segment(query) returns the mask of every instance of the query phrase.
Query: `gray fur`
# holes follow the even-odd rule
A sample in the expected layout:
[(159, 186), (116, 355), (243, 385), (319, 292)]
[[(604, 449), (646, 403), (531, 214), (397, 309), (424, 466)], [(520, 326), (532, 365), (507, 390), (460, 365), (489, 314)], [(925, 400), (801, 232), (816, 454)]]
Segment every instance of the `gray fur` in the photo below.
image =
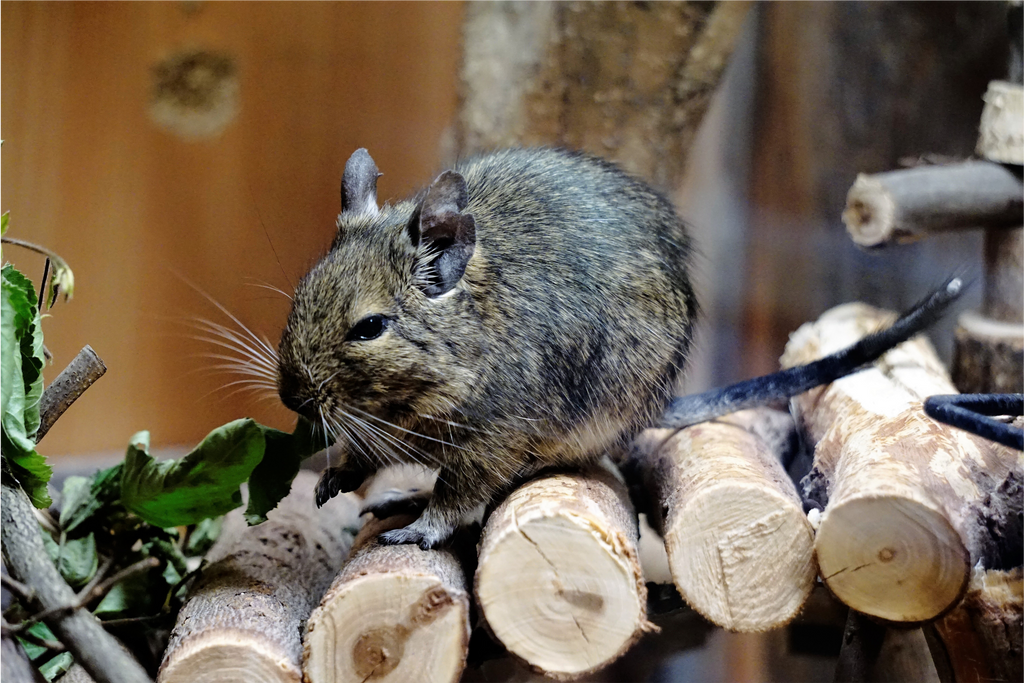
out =
[[(434, 495), (423, 515), (408, 527), (389, 532), (385, 540), (433, 547), (449, 537), (462, 514), (488, 499), (517, 476), (545, 466), (586, 463), (623, 444), (663, 414), (688, 350), (697, 307), (690, 280), (690, 237), (669, 202), (641, 182), (600, 159), (556, 149), (511, 149), (464, 160), (438, 179), (420, 199), (383, 206), (378, 213), (342, 212), (332, 250), (301, 280), (280, 346), (279, 390), (285, 404), (321, 424), (321, 412), (341, 438), (350, 437), (346, 463), (326, 477), (321, 496), (349, 488), (390, 460), (419, 461), (440, 471)], [(345, 341), (351, 326), (374, 313), (389, 319), (382, 335), (369, 341)], [(369, 446), (366, 426), (339, 426), (347, 413), (388, 432), (387, 445)], [(424, 214), (448, 226), (439, 239)]]

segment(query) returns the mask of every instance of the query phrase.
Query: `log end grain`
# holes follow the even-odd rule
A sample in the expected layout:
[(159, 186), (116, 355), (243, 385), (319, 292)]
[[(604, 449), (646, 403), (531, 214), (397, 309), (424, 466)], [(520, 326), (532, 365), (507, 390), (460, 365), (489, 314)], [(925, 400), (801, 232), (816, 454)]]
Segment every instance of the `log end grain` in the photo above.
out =
[(787, 498), (763, 487), (734, 485), (710, 488), (693, 497), (674, 514), (666, 533), (670, 565), (678, 588), (686, 601), (710, 621), (732, 631), (759, 632), (785, 625), (798, 613), (811, 592), (817, 569), (813, 559), (814, 533), (800, 506)]
[(397, 515), (383, 520), (370, 520), (356, 539), (352, 557), (324, 595), (320, 604), (310, 617), (303, 643), (304, 679), (307, 683), (325, 683), (337, 681), (363, 681), (369, 683), (416, 681), (428, 683), (453, 683), (461, 677), (468, 649), (470, 601), (466, 578), (458, 559), (448, 550), (423, 550), (414, 545), (382, 546), (374, 540), (382, 532), (405, 525), (413, 520), (411, 516)]
[(895, 223), (896, 205), (892, 196), (875, 176), (859, 174), (854, 184), (848, 192), (846, 206), (842, 214), (842, 219), (853, 241), (862, 247), (876, 247), (903, 236), (897, 234)]
[(893, 622), (919, 622), (931, 619), (952, 607), (964, 593), (970, 573), (970, 558), (960, 536), (940, 510), (921, 501), (913, 501), (900, 492), (891, 496), (880, 494), (847, 499), (826, 509), (817, 534), (816, 550), (822, 578), (828, 588), (844, 603), (866, 614)]
[(984, 97), (985, 104), (982, 114), (976, 151), (981, 156), (992, 161), (1019, 165), (1024, 164), (1024, 89), (1021, 85), (1002, 81), (991, 81)]
[(628, 498), (612, 483), (580, 475), (556, 475), (535, 480), (515, 491), (491, 517), (481, 544), (480, 562), (476, 578), (476, 596), (491, 630), (508, 650), (551, 677), (571, 678), (604, 666), (622, 654), (649, 626), (646, 620), (646, 592), (637, 557), (635, 521), (620, 508), (628, 507)]
[[(463, 670), (468, 637), (469, 599), (465, 593), (455, 594), (446, 589), (441, 580), (429, 574), (392, 576), (384, 573), (363, 576), (348, 583), (319, 608), (306, 635), (306, 680), (312, 683), (346, 680), (344, 673), (354, 674), (354, 681), (456, 681)], [(425, 552), (418, 549), (409, 548), (409, 552)]]
[(183, 643), (174, 660), (160, 672), (159, 683), (300, 683), (301, 673), (294, 658), (275, 643), (250, 630), (236, 629), (221, 629), (205, 632)]

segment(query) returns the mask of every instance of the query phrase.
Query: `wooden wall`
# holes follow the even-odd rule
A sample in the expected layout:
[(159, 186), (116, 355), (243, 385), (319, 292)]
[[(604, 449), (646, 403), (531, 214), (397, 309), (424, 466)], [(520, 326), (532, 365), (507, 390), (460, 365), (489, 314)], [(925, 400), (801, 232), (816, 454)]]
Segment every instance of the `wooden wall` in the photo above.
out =
[[(288, 291), (332, 238), (341, 171), (349, 153), (360, 145), (370, 149), (383, 173), (379, 187), (382, 198), (406, 195), (438, 171), (439, 145), (456, 109), (461, 3), (3, 3), (2, 7), (2, 211), (11, 210), (11, 235), (50, 246), (68, 260), (76, 275), (76, 295), (69, 304), (58, 304), (44, 323), (46, 341), (55, 358), (45, 375), (51, 380), (85, 343), (92, 345), (108, 365), (108, 373), (57, 424), (40, 447), (46, 455), (122, 449), (135, 430), (151, 429), (154, 445), (192, 444), (215, 426), (244, 415), (289, 430), (293, 419), (277, 402), (214, 391), (232, 378), (202, 371), (214, 362), (197, 356), (215, 349), (186, 336), (194, 333), (181, 321), (192, 316), (230, 322), (175, 274), (189, 279), (274, 343), (288, 309), (285, 298), (250, 284), (263, 281)], [(188, 47), (214, 50), (235, 59), (239, 84), (239, 107), (234, 121), (217, 137), (190, 142), (158, 128), (149, 117), (154, 64)], [(7, 247), (3, 255), (38, 281), (43, 260)]]

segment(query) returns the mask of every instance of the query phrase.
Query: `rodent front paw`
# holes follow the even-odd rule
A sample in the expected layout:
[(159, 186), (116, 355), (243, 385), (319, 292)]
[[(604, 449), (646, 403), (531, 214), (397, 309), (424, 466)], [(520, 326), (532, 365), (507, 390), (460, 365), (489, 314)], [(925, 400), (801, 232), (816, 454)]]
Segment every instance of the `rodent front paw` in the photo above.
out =
[(449, 535), (426, 524), (420, 524), (420, 519), (407, 526), (385, 532), (378, 536), (378, 540), (381, 544), (386, 545), (417, 544), (422, 550), (429, 550), (437, 547), (446, 540)]

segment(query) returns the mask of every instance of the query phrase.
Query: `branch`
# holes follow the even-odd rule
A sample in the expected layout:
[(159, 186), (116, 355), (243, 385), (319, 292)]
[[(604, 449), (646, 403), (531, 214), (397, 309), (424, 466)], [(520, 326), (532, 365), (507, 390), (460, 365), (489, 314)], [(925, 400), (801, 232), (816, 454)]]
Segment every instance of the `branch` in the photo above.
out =
[(1000, 164), (974, 161), (940, 166), (922, 166), (871, 175), (860, 174), (849, 192), (842, 218), (854, 242), (863, 247), (879, 247), (887, 244), (913, 241), (933, 232), (979, 228), (1011, 228), (1021, 225), (1022, 207), (1022, 187), (1020, 179)]
[[(29, 628), (39, 621), (47, 621), (53, 619), (59, 619), (87, 606), (94, 601), (102, 597), (117, 583), (126, 578), (159, 566), (160, 562), (156, 557), (147, 557), (120, 571), (110, 578), (99, 584), (94, 576), (93, 582), (79, 593), (75, 601), (71, 603), (57, 606), (40, 612), (21, 622), (11, 629), (18, 631), (22, 631)], [(101, 572), (96, 572), (98, 578)]]
[(106, 366), (90, 346), (86, 345), (79, 353), (45, 390), (41, 400), (40, 410), (41, 418), (36, 438), (38, 444), (55, 422), (71, 405), (78, 397), (106, 372)]

